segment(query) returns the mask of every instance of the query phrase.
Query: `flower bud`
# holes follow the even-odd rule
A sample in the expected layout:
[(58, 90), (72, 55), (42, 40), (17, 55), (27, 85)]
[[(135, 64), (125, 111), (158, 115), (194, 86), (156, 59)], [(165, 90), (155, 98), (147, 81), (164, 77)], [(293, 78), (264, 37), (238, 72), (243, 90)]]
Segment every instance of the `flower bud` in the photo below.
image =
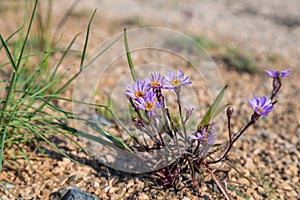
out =
[(231, 106), (230, 105), (227, 109), (227, 117), (230, 118), (231, 118), (234, 111), (234, 108)]

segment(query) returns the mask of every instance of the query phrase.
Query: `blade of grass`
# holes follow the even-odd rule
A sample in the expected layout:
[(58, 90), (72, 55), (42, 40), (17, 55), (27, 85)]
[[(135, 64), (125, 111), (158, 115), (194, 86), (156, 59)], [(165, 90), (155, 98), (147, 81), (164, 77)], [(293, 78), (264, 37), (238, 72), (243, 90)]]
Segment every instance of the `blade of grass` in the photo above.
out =
[(50, 75), (50, 80), (54, 80), (53, 79), (56, 75), (58, 69), (61, 65), (61, 64), (63, 61), (65, 57), (70, 50), (70, 49), (76, 40), (77, 38), (80, 34), (79, 33), (75, 35), (67, 48), (64, 52), (62, 56), (56, 66), (51, 76)]
[(88, 24), (86, 36), (86, 40), (85, 41), (82, 55), (80, 65), (80, 71), (84, 70), (83, 69), (83, 64), (85, 59), (86, 51), (88, 43), (89, 38), (90, 28), (91, 24), (97, 10), (98, 9), (95, 9), (92, 15)]
[[(46, 53), (48, 54), (49, 52), (49, 54), (56, 53), (65, 53), (66, 50), (52, 49), (54, 50), (48, 51), (50, 50), (43, 52), (39, 52), (26, 55), (23, 55), (22, 60), (27, 59), (31, 57), (33, 57), (43, 55)], [(0, 67), (3, 67), (11, 63), (9, 62), (5, 62), (1, 64), (0, 63)], [(75, 50), (69, 50), (70, 53), (70, 51), (74, 52), (78, 52)], [(19, 60), (15, 59), (14, 60), (15, 63)]]
[(5, 114), (10, 100), (13, 93), (13, 89), (17, 79), (17, 73), (16, 75), (17, 70), (16, 66), (12, 58), (12, 56), (4, 40), (3, 39), (1, 33), (0, 35), (0, 39), (3, 46), (14, 70), (13, 69), (11, 81), (9, 85), (8, 92), (7, 92), (4, 104), (1, 110), (2, 111), (0, 114), (0, 130), (2, 135), (1, 139), (1, 143), (0, 162), (0, 173), (2, 170), (3, 152), (4, 150), (5, 140), (7, 132), (7, 126), (4, 125), (4, 119), (6, 119), (6, 117), (2, 114)]
[[(36, 11), (38, 0), (36, 0), (35, 3), (32, 13), (29, 25), (21, 50), (18, 61), (17, 63), (14, 62), (12, 58), (12, 55), (6, 45), (1, 35), (0, 36), (1, 42), (5, 49), (8, 57), (14, 70), (12, 74), (13, 74), (9, 86), (5, 101), (2, 111), (6, 111), (8, 104), (14, 89), (16, 85), (18, 75), (17, 77), (18, 70), (21, 62), (21, 59), (27, 42), (28, 36), (30, 32), (34, 16)], [(0, 115), (1, 120), (0, 123), (0, 128), (2, 125), (3, 121), (3, 117), (4, 116)]]
[(12, 65), (14, 73), (18, 72), (17, 71), (17, 67), (15, 62), (14, 61), (13, 57), (8, 48), (5, 41), (4, 40), (1, 34), (0, 35), (1, 43), (5, 50), (7, 56), (9, 60), (9, 63)]
[(61, 109), (55, 106), (50, 103), (48, 103), (50, 102), (41, 98), (38, 98), (38, 99), (55, 111), (57, 111), (63, 113), (67, 116), (69, 116), (73, 114), (72, 112), (68, 112)]
[[(75, 103), (87, 105), (99, 107), (106, 108), (110, 107), (109, 106), (100, 104), (89, 103), (81, 101), (79, 101), (67, 98), (57, 96), (57, 94), (41, 94), (43, 95), (35, 96), (34, 99), (39, 98), (41, 98), (45, 101), (46, 101), (46, 100), (42, 98), (54, 98), (57, 100), (61, 100)], [(33, 99), (33, 97), (32, 96), (28, 96), (21, 99), (27, 100), (29, 99)], [(11, 102), (16, 102), (20, 100), (16, 99)], [(22, 91), (16, 90), (18, 91), (16, 92), (24, 92)], [(29, 95), (31, 94), (30, 92)]]
[[(19, 28), (8, 37), (5, 41), (6, 45), (12, 37), (18, 33), (19, 33), (19, 31), (23, 29), (23, 26)], [(1, 50), (3, 46), (1, 43), (0, 47), (0, 51)]]
[(3, 131), (1, 126), (1, 130), (2, 134), (1, 141), (1, 145), (0, 160), (0, 173), (2, 170), (2, 168), (3, 154), (5, 142), (5, 139), (7, 131), (7, 126), (4, 126), (4, 127)]
[(22, 57), (25, 49), (25, 45), (26, 46), (29, 34), (30, 33), (33, 22), (34, 17), (35, 15), (38, 2), (38, 0), (35, 0), (35, 2), (31, 16), (27, 32), (25, 37), (24, 40), (19, 56), (18, 61), (16, 64), (16, 68), (17, 70), (15, 71), (18, 71), (18, 69), (21, 63)]
[(100, 127), (97, 125), (99, 124), (87, 122), (87, 125), (92, 128), (111, 141), (117, 146), (121, 148), (130, 152), (133, 152), (126, 143), (123, 142), (118, 138), (114, 136)]
[(50, 87), (55, 83), (58, 81), (55, 80), (53, 80), (47, 84), (43, 87), (39, 89), (38, 90), (33, 92), (32, 94), (31, 92), (31, 96), (34, 97), (43, 92)]
[(132, 60), (129, 48), (127, 34), (126, 29), (124, 29), (124, 38), (126, 53), (127, 59), (131, 73), (133, 80), (135, 81), (137, 80), (136, 75), (134, 70), (134, 66)]
[(108, 141), (101, 138), (87, 133), (73, 128), (62, 124), (58, 124), (61, 126), (60, 128), (65, 130), (71, 133), (78, 135), (82, 137), (84, 137), (92, 141), (95, 141), (104, 145), (111, 147), (113, 150), (115, 147), (116, 146), (112, 143), (111, 143)]

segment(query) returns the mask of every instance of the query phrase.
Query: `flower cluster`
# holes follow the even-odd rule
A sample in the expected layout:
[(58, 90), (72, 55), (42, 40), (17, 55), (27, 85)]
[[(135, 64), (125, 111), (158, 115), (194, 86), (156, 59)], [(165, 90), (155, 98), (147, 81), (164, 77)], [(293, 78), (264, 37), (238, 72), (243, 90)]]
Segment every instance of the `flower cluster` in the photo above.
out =
[(191, 83), (188, 76), (185, 77), (180, 68), (178, 71), (178, 75), (171, 71), (168, 74), (168, 76), (162, 76), (158, 73), (152, 73), (150, 78), (136, 80), (133, 85), (127, 85), (127, 89), (125, 93), (128, 99), (133, 100), (135, 108), (144, 110), (149, 118), (156, 116), (156, 110), (164, 106), (163, 100), (161, 98), (162, 94), (161, 93), (162, 89), (167, 89), (174, 90), (178, 89), (182, 86), (190, 85)]
[[(269, 98), (265, 96), (260, 97), (254, 96), (248, 102), (254, 111), (251, 116), (247, 124), (242, 127), (239, 132), (235, 133), (231, 130), (231, 120), (234, 110), (230, 105), (227, 109), (228, 140), (226, 144), (223, 148), (216, 144), (216, 135), (214, 117), (222, 111), (226, 106), (219, 105), (227, 87), (225, 86), (195, 129), (192, 133), (186, 128), (187, 121), (195, 110), (185, 105), (185, 116), (183, 111), (180, 96), (182, 86), (190, 85), (189, 77), (184, 75), (182, 71), (178, 70), (177, 74), (171, 71), (166, 75), (162, 75), (158, 73), (151, 74), (149, 78), (136, 80), (133, 85), (127, 85), (127, 89), (125, 93), (137, 115), (132, 115), (132, 119), (138, 129), (143, 133), (147, 134), (152, 142), (151, 146), (144, 137), (144, 148), (150, 152), (153, 148), (170, 147), (165, 149), (171, 149), (175, 146), (178, 149), (184, 149), (183, 154), (181, 151), (179, 157), (169, 165), (161, 169), (154, 173), (154, 177), (159, 180), (165, 185), (171, 185), (175, 186), (180, 180), (180, 178), (184, 173), (189, 171), (192, 176), (194, 183), (197, 178), (197, 174), (202, 174), (208, 172), (215, 178), (213, 164), (225, 161), (232, 147), (235, 143), (247, 130), (251, 126), (262, 116), (267, 116), (274, 108), (275, 101), (273, 99), (276, 95), (281, 87), (281, 80), (286, 77), (290, 76), (290, 69), (282, 71), (276, 71), (266, 70), (266, 75), (273, 79), (273, 89)], [(169, 113), (169, 110), (165, 104), (163, 92), (164, 89), (168, 90), (172, 90), (176, 93), (179, 119)], [(223, 193), (228, 196), (224, 186), (218, 179), (214, 179), (218, 184)], [(157, 112), (159, 108), (163, 112)], [(147, 118), (145, 118), (144, 112)]]

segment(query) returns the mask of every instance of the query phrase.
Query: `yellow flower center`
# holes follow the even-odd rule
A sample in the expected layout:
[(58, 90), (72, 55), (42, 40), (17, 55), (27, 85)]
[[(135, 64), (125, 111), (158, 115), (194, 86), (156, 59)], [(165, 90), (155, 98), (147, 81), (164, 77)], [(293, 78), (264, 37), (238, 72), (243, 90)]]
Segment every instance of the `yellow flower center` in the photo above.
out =
[(258, 107), (257, 111), (258, 109), (258, 112), (261, 112), (263, 109), (260, 107)]
[(150, 111), (155, 109), (155, 107), (153, 103), (151, 102), (147, 102), (145, 106), (146, 110), (146, 111)]
[(144, 92), (140, 91), (136, 91), (135, 93), (135, 97), (138, 98), (139, 97), (144, 98)]
[(150, 86), (153, 88), (159, 88), (160, 87), (160, 83), (158, 81), (154, 81), (150, 83)]
[(180, 80), (176, 78), (177, 79), (172, 80), (171, 83), (173, 86), (178, 87), (181, 85), (181, 81)]

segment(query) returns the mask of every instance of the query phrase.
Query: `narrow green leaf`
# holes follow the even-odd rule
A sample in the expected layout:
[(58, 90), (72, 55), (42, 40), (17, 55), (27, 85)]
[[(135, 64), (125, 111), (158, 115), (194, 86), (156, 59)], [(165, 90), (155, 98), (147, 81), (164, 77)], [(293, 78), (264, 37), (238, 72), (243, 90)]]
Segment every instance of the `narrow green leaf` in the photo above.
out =
[(68, 112), (61, 109), (53, 105), (47, 101), (41, 98), (38, 98), (38, 99), (47, 105), (54, 110), (57, 111), (61, 112), (67, 115), (68, 117), (68, 115), (72, 115), (72, 112)]
[(2, 133), (1, 142), (0, 159), (0, 173), (2, 170), (2, 168), (3, 154), (5, 142), (5, 139), (7, 131), (7, 126), (4, 126), (4, 129), (1, 129), (1, 135)]
[(17, 68), (11, 53), (10, 52), (6, 44), (6, 43), (3, 38), (1, 34), (0, 33), (0, 37), (1, 43), (4, 48), (8, 58), (13, 68), (14, 72), (18, 71), (17, 70)]
[(83, 64), (85, 59), (87, 46), (88, 44), (90, 29), (91, 24), (97, 9), (95, 9), (92, 15), (88, 24), (87, 30), (86, 37), (84, 45), (83, 52), (81, 58), (80, 66), (80, 70), (83, 70)]
[(87, 122), (87, 126), (88, 125), (92, 128), (111, 141), (117, 146), (121, 148), (130, 152), (133, 152), (126, 143), (123, 142), (118, 138), (114, 136), (108, 132), (104, 130), (100, 127), (97, 125), (99, 124)]
[[(8, 43), (9, 40), (21, 30), (24, 28), (22, 27), (19, 28), (13, 33), (5, 40), (5, 43)], [(0, 50), (1, 50), (3, 46), (1, 44), (0, 46)]]
[(216, 115), (216, 114), (220, 112), (220, 110), (218, 110), (219, 106), (220, 103), (224, 95), (227, 88), (227, 84), (221, 91), (218, 95), (213, 103), (209, 108), (209, 109), (206, 113), (202, 119), (200, 123), (200, 125), (204, 127), (205, 126), (211, 122), (212, 120)]
[(107, 146), (111, 147), (113, 149), (115, 148), (115, 144), (112, 143), (99, 137), (92, 135), (82, 131), (79, 131), (77, 130), (79, 136), (84, 137), (92, 141), (94, 141), (104, 145)]
[[(39, 52), (33, 53), (27, 55), (23, 55), (21, 59), (23, 60), (28, 59), (28, 58), (42, 55), (46, 54), (59, 53), (65, 53), (66, 51), (71, 52), (80, 52), (76, 50), (58, 50), (54, 49), (52, 50), (47, 51), (43, 52)], [(1, 64), (0, 63), (0, 68), (5, 66), (11, 63), (9, 62), (5, 62)], [(15, 59), (15, 63), (16, 62), (19, 60)]]
[(30, 33), (33, 22), (34, 17), (36, 12), (38, 1), (39, 0), (36, 0), (34, 6), (31, 16), (27, 32), (26, 33), (26, 37), (25, 35), (24, 41), (22, 46), (21, 51), (19, 55), (18, 61), (16, 65), (16, 71), (18, 71), (19, 66), (20, 66), (23, 55), (25, 49), (29, 34)]
[(54, 70), (53, 71), (52, 76), (51, 74), (50, 80), (53, 80), (56, 75), (57, 72), (59, 67), (60, 67), (62, 62), (63, 62), (64, 59), (67, 54), (68, 53), (69, 53), (72, 46), (79, 35), (79, 33), (75, 35), (65, 51), (64, 52), (57, 64)]
[(134, 69), (133, 63), (132, 61), (130, 52), (128, 44), (127, 33), (125, 28), (124, 31), (124, 37), (125, 47), (126, 51), (127, 59), (131, 73), (133, 80), (135, 81), (137, 80), (136, 75)]
[(50, 87), (55, 83), (58, 81), (55, 80), (53, 80), (47, 84), (43, 87), (38, 89), (38, 90), (31, 94), (32, 97), (34, 97), (43, 92)]

